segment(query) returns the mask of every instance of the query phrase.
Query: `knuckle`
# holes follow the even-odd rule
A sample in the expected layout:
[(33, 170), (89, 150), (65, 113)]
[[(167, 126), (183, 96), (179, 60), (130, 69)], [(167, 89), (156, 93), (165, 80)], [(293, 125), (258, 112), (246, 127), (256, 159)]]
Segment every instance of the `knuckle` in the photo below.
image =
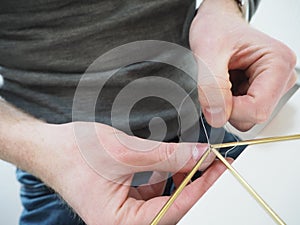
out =
[(292, 51), (290, 49), (288, 53), (287, 51), (284, 55), (284, 61), (288, 63), (287, 65), (288, 65), (290, 70), (294, 69), (294, 68), (296, 64), (297, 60), (295, 53)]
[(298, 75), (294, 70), (291, 74), (291, 76), (288, 83), (287, 87), (288, 89), (292, 88), (292, 86), (297, 82), (298, 78)]
[(198, 93), (198, 97), (201, 104), (204, 108), (215, 106), (221, 106), (225, 107), (228, 100), (228, 97), (231, 96), (231, 89), (232, 85), (230, 81), (224, 78), (220, 77), (213, 77), (215, 78), (201, 80), (199, 84)]
[(257, 108), (255, 112), (254, 123), (258, 124), (266, 122), (270, 116), (272, 112), (271, 108), (269, 107), (259, 107), (261, 108)]
[(295, 53), (296, 52), (294, 52), (290, 49), (288, 49), (286, 55), (287, 53), (286, 57), (288, 61), (289, 60), (291, 68), (291, 69), (295, 69), (294, 68), (297, 62), (297, 57)]
[(297, 62), (297, 57), (294, 51), (292, 51), (289, 47), (284, 44), (280, 42), (278, 42), (277, 50), (278, 49), (279, 49), (279, 53), (281, 57), (280, 56), (281, 63), (283, 63), (288, 66), (291, 71), (295, 66)]
[(209, 90), (211, 90), (211, 88), (224, 89), (230, 90), (231, 88), (231, 83), (226, 75), (224, 78), (224, 76), (216, 74), (204, 74), (202, 75), (203, 76), (199, 75), (199, 80), (200, 90), (204, 91), (208, 89)]
[(109, 152), (112, 157), (117, 161), (123, 163), (129, 163), (130, 161), (131, 156), (130, 151), (123, 146), (121, 144), (120, 146), (116, 146)]
[(175, 148), (175, 143), (168, 143), (160, 145), (158, 153), (159, 161), (164, 162), (164, 161), (168, 161), (168, 163), (173, 156), (174, 159), (174, 156), (176, 161), (176, 154), (174, 154)]

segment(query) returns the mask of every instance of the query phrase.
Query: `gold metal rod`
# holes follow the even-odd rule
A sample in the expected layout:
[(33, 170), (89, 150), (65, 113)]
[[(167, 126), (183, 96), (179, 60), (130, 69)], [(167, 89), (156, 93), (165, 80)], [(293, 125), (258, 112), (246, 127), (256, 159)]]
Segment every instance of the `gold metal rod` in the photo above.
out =
[(231, 172), (237, 179), (247, 190), (262, 206), (272, 217), (277, 223), (281, 225), (286, 225), (279, 217), (264, 201), (254, 190), (238, 173), (226, 160), (216, 149), (244, 145), (250, 145), (267, 143), (281, 141), (300, 139), (300, 134), (295, 135), (283, 136), (264, 138), (234, 142), (215, 144), (211, 144), (210, 146), (202, 156), (187, 176), (179, 186), (163, 207), (152, 221), (150, 225), (157, 225), (162, 218), (176, 199), (183, 190), (185, 186), (189, 183), (193, 176), (197, 171), (208, 156), (212, 150), (216, 155), (227, 167)]
[(210, 153), (211, 153), (210, 148), (208, 148), (190, 172), (172, 195), (168, 200), (163, 207), (152, 221), (150, 225), (157, 225), (162, 218), (173, 203), (179, 195), (183, 190), (184, 188), (190, 181), (194, 175), (198, 170), (202, 164), (206, 159)]
[(231, 147), (243, 145), (250, 145), (267, 143), (274, 142), (291, 140), (300, 139), (300, 134), (296, 134), (296, 135), (283, 136), (273, 137), (264, 138), (249, 140), (244, 140), (237, 142), (232, 142), (216, 144), (211, 144), (211, 147), (214, 148), (218, 149), (221, 148)]
[(271, 208), (258, 194), (241, 176), (231, 165), (231, 164), (227, 162), (225, 158), (219, 153), (219, 151), (214, 148), (211, 148), (211, 150), (225, 165), (233, 175), (245, 188), (254, 198), (257, 202), (261, 204), (261, 205), (269, 214), (277, 224), (282, 225), (286, 225), (284, 221), (274, 212)]

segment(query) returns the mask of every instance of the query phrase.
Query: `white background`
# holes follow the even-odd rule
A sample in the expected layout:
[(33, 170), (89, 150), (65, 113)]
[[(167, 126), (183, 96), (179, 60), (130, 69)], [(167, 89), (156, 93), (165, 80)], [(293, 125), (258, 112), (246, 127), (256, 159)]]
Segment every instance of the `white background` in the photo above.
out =
[[(257, 12), (252, 21), (253, 26), (257, 27), (257, 28), (282, 41), (295, 51), (299, 59), (300, 57), (300, 0), (261, 0), (261, 3)], [(21, 207), (18, 195), (19, 186), (15, 180), (15, 168), (7, 163), (0, 160), (0, 225), (14, 225), (18, 224), (18, 218), (21, 211)], [(300, 60), (297, 61), (297, 66), (300, 67)]]

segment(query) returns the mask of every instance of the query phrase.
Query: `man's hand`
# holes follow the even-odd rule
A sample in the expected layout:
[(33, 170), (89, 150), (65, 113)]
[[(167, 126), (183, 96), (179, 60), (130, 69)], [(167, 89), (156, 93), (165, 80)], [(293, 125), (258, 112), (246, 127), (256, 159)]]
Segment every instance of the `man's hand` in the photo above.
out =
[(249, 129), (256, 124), (264, 122), (268, 119), (273, 110), (280, 99), (294, 84), (296, 80), (296, 74), (294, 70), (296, 59), (294, 53), (286, 46), (280, 42), (254, 29), (243, 19), (235, 1), (231, 0), (206, 0), (201, 6), (191, 26), (190, 33), (190, 43), (192, 50), (199, 58), (199, 100), (205, 116), (208, 122), (215, 127), (219, 127), (223, 125), (228, 121), (238, 129), (244, 131)]
[[(1, 116), (0, 131), (0, 158), (14, 164), (18, 167), (34, 174), (59, 193), (62, 197), (79, 215), (89, 225), (110, 224), (149, 224), (169, 198), (161, 195), (164, 189), (167, 177), (170, 172), (174, 174), (174, 181), (177, 185), (191, 169), (207, 148), (207, 144), (193, 143), (163, 143), (136, 138), (105, 125), (97, 123), (76, 122), (62, 125), (52, 125), (37, 120), (21, 112), (0, 99), (0, 112)], [(187, 186), (163, 219), (163, 224), (175, 224), (209, 188), (225, 169), (221, 162), (214, 161), (214, 156), (210, 155), (201, 168), (203, 170), (210, 165), (203, 176)], [(147, 184), (134, 188), (131, 183), (134, 174), (143, 171), (154, 171)]]
[[(179, 143), (160, 143), (141, 139), (127, 135), (106, 125), (77, 122), (61, 125), (40, 124), (38, 131), (39, 136), (32, 146), (42, 149), (35, 156), (35, 164), (38, 169), (32, 170), (63, 197), (68, 203), (83, 219), (88, 224), (149, 224), (167, 200), (167, 196), (161, 197), (168, 172), (176, 173), (177, 181), (180, 174), (188, 173), (207, 148), (207, 144)], [(181, 218), (215, 181), (226, 168), (219, 162), (215, 161), (207, 170), (202, 177), (188, 185), (163, 219), (163, 224), (174, 224)], [(136, 188), (130, 185), (133, 177), (134, 172), (155, 171), (147, 184)], [(97, 140), (90, 139), (90, 128), (95, 129), (97, 136)], [(202, 168), (208, 167), (215, 159), (212, 154)], [(133, 146), (138, 147), (133, 150)]]

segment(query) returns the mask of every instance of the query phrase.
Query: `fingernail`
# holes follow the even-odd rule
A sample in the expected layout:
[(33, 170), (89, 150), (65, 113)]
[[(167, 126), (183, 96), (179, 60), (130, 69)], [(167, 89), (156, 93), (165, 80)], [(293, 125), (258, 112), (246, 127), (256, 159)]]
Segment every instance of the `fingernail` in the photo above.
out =
[(198, 151), (197, 147), (194, 147), (193, 152), (192, 150), (192, 155), (194, 160), (197, 161), (199, 160), (200, 156), (199, 149)]
[(211, 124), (218, 126), (220, 126), (224, 125), (224, 124), (226, 120), (225, 116), (225, 112), (223, 108), (221, 107), (213, 107), (209, 108), (206, 108), (205, 110), (209, 115)]
[(206, 111), (211, 114), (214, 115), (215, 114), (219, 114), (223, 112), (223, 108), (221, 107), (212, 107), (210, 108), (206, 108)]

